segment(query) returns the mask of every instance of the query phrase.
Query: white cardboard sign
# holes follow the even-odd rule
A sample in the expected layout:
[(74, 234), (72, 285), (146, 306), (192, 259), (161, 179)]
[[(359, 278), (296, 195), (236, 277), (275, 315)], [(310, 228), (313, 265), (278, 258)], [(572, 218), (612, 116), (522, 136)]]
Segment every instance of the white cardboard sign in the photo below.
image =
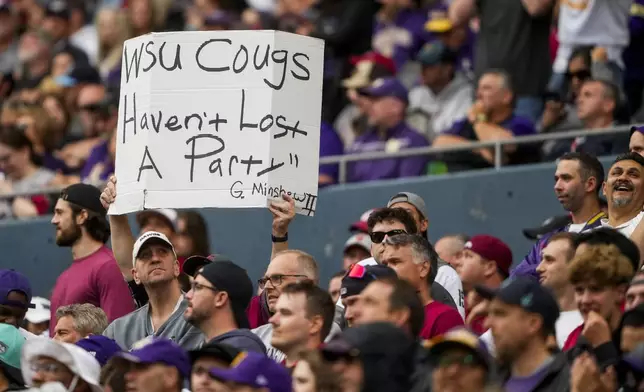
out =
[(316, 207), (318, 175), (324, 41), (317, 39), (276, 31), (217, 31), (213, 32), (178, 32), (149, 34), (126, 41), (123, 51), (116, 161), (117, 197), (108, 214), (122, 214), (154, 208), (263, 207), (286, 192), (295, 198), (297, 213), (313, 216)]

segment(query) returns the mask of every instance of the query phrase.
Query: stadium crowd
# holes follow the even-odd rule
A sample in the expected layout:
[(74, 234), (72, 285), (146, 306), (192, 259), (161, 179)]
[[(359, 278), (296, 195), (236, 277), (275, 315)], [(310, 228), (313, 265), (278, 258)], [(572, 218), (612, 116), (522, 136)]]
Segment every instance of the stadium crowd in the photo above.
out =
[[(632, 126), (630, 133), (605, 135), (592, 132), (637, 121), (644, 91), (644, 3), (639, 0), (185, 0), (0, 0), (0, 201), (3, 219), (51, 216), (57, 246), (70, 249), (70, 262), (47, 298), (33, 296), (35, 289), (18, 265), (0, 265), (0, 391), (150, 392), (319, 392), (644, 391), (644, 150), (644, 127)], [(514, 255), (504, 240), (484, 233), (452, 234), (431, 242), (427, 235), (432, 211), (420, 195), (402, 189), (383, 205), (370, 207), (350, 228), (337, 275), (322, 283), (317, 260), (289, 240), (289, 228), (295, 217), (295, 202), (288, 194), (270, 204), (272, 254), (255, 256), (265, 261), (265, 273), (254, 283), (247, 271), (228, 256), (212, 252), (206, 222), (198, 211), (163, 209), (138, 212), (134, 229), (126, 215), (106, 215), (117, 196), (114, 166), (122, 51), (125, 40), (153, 31), (275, 29), (325, 39), (324, 78), (320, 156), (380, 151), (384, 153), (422, 146), (445, 146), (583, 129), (588, 135), (535, 144), (504, 145), (501, 158), (504, 165), (555, 161), (553, 192), (565, 212), (523, 233), (536, 242), (527, 255)], [(494, 165), (494, 150), (481, 148), (459, 152), (355, 162), (348, 166), (347, 181), (359, 182), (488, 168)], [(319, 186), (338, 183), (338, 166), (320, 166)], [(597, 157), (617, 155), (606, 171)]]

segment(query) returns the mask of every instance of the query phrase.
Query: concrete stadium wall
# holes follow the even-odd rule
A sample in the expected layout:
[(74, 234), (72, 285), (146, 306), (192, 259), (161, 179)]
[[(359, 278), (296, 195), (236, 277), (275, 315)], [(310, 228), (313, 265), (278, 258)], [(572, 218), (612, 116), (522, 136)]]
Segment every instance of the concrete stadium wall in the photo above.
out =
[[(400, 191), (408, 191), (420, 194), (427, 201), (430, 217), (429, 237), (434, 241), (446, 234), (463, 233), (470, 235), (486, 233), (500, 237), (512, 247), (515, 263), (519, 263), (533, 243), (523, 237), (521, 229), (537, 225), (550, 216), (563, 212), (553, 193), (554, 163), (505, 168), (499, 172), (488, 170), (450, 175), (397, 180), (354, 185), (338, 186), (321, 190), (315, 217), (297, 217), (289, 234), (290, 246), (310, 253), (319, 261), (323, 285), (341, 266), (343, 245), (348, 237), (348, 228), (365, 210), (385, 204), (390, 196)], [(48, 296), (58, 276), (71, 262), (70, 249), (55, 246), (54, 231), (47, 217), (27, 222), (4, 222), (0, 224), (0, 247), (3, 251), (0, 268), (13, 268), (26, 274), (31, 280), (36, 295)], [(209, 225), (211, 245), (215, 252), (225, 254), (246, 268), (254, 281), (263, 275), (270, 253), (270, 238), (271, 216), (268, 210), (211, 209), (202, 211)], [(604, 158), (603, 163), (611, 162), (613, 158)]]

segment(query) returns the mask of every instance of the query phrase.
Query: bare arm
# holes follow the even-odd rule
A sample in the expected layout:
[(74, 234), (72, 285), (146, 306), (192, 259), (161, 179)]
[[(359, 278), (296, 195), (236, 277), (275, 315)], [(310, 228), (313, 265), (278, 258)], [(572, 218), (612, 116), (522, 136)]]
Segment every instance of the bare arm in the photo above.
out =
[(450, 20), (455, 26), (459, 26), (467, 24), (472, 16), (475, 14), (476, 7), (475, 0), (453, 0), (449, 7), (448, 11)]
[[(283, 200), (270, 202), (269, 209), (273, 215), (272, 230), (272, 237), (282, 238), (287, 236), (288, 232), (288, 228), (295, 216), (295, 206), (294, 200), (290, 195), (283, 194), (282, 196)], [(277, 253), (288, 249), (288, 241), (280, 242), (276, 242), (272, 241), (271, 261)]]
[[(506, 129), (496, 125), (489, 123), (479, 122), (474, 125), (474, 129), (477, 136), (480, 141), (488, 141), (505, 140), (509, 140), (515, 138), (512, 132)], [(508, 153), (514, 152), (516, 150), (516, 146), (512, 145), (505, 145), (503, 149)]]
[[(127, 215), (109, 215), (111, 234), (112, 251), (123, 276), (129, 281), (133, 279), (131, 272), (133, 264), (132, 254), (134, 243), (134, 237), (132, 234)], [(106, 210), (113, 203), (116, 197), (116, 176), (111, 176), (104, 190), (101, 195), (101, 201)]]
[(531, 16), (535, 17), (543, 15), (549, 11), (553, 6), (555, 4), (555, 0), (521, 0), (525, 9)]

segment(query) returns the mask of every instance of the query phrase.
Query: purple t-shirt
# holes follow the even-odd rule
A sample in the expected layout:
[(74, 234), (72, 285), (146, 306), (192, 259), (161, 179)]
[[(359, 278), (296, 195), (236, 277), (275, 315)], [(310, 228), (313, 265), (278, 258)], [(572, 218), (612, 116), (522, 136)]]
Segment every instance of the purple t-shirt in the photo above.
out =
[(544, 362), (544, 363), (538, 370), (531, 375), (526, 377), (510, 377), (506, 382), (504, 388), (505, 392), (530, 392), (534, 390), (544, 378), (548, 371), (548, 367), (553, 360), (553, 358), (550, 358)]
[(394, 23), (384, 23), (377, 19), (374, 28), (374, 35), (372, 41), (374, 50), (387, 57), (391, 57), (395, 64), (398, 70), (410, 60), (414, 60), (416, 55), (423, 43), (429, 39), (430, 35), (425, 29), (425, 24), (427, 20), (427, 13), (421, 10), (406, 9), (399, 12), (395, 19)]
[[(360, 161), (352, 163), (348, 166), (348, 182), (356, 182), (417, 176), (425, 171), (428, 161), (427, 157), (420, 156), (405, 158), (393, 158), (368, 161)], [(351, 154), (380, 151), (388, 151), (395, 152), (407, 148), (428, 146), (427, 140), (421, 135), (402, 122), (396, 126), (388, 130), (385, 138), (380, 138), (375, 128), (357, 137), (353, 144), (347, 149), (347, 153)]]
[(107, 180), (110, 175), (114, 173), (115, 166), (109, 154), (108, 147), (109, 141), (103, 141), (93, 148), (81, 171), (81, 179), (84, 180), (91, 175), (95, 168), (98, 168), (98, 180)]
[[(320, 142), (320, 157), (343, 155), (344, 146), (341, 140), (333, 128), (327, 123), (321, 123)], [(327, 175), (333, 178), (335, 183), (337, 182), (339, 169), (338, 165), (329, 164), (325, 165), (320, 165), (318, 173)]]
[[(535, 127), (531, 121), (525, 117), (517, 116), (513, 114), (507, 119), (498, 124), (498, 126), (502, 127), (512, 132), (514, 136), (532, 135), (536, 133)], [(452, 128), (446, 131), (445, 134), (460, 136), (470, 140), (478, 140), (468, 120), (464, 119), (455, 123)]]

